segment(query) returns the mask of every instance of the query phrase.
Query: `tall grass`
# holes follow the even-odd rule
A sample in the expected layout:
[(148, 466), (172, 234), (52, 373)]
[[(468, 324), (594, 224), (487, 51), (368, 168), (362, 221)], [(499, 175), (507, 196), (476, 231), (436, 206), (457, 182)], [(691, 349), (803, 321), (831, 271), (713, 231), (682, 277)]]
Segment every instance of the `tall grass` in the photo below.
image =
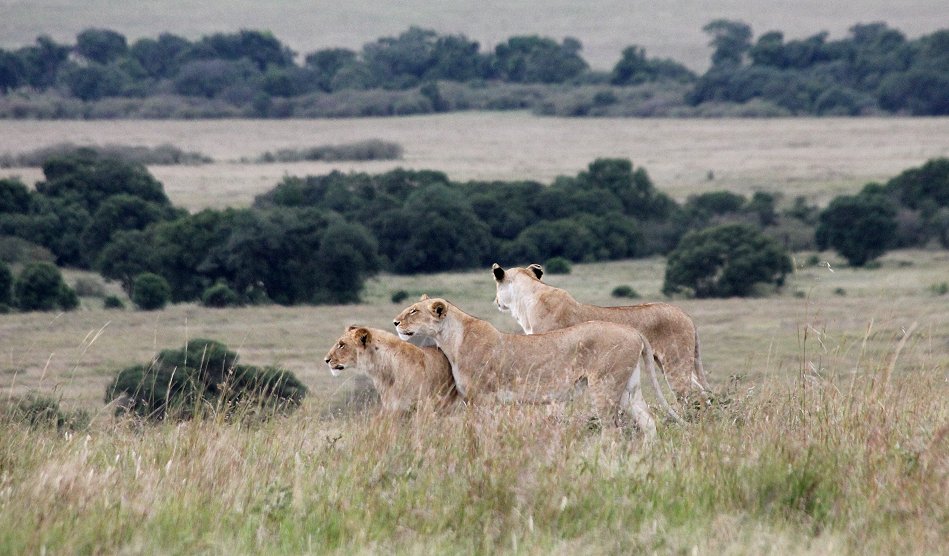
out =
[(330, 418), (327, 404), (310, 399), (298, 414), (264, 423), (213, 415), (201, 421), (149, 425), (99, 414), (90, 429), (79, 433), (36, 427), (8, 417), (0, 425), (0, 552), (283, 553), (422, 552), (426, 553), (677, 552), (720, 553), (933, 553), (943, 550), (949, 522), (949, 411), (944, 368), (901, 369), (898, 357), (908, 334), (881, 360), (858, 359), (848, 368), (813, 371), (802, 348), (800, 374), (790, 378), (769, 378), (754, 384), (732, 382), (719, 404), (696, 415), (686, 427), (662, 427), (657, 443), (644, 450), (637, 438), (548, 413), (543, 408), (503, 407), (463, 408), (446, 415), (423, 409), (409, 418), (382, 417), (363, 411)]

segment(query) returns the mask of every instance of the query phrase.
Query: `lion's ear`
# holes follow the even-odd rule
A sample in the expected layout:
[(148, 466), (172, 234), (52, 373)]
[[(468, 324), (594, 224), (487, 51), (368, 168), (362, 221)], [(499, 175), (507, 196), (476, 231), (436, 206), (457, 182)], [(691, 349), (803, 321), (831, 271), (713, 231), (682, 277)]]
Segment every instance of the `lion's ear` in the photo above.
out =
[(492, 267), (492, 270), (496, 281), (502, 281), (504, 277), (505, 273), (504, 269), (498, 264), (494, 263)]
[(535, 276), (538, 280), (542, 278), (544, 272), (542, 266), (535, 263), (528, 266), (528, 270), (532, 271)]
[(434, 316), (441, 318), (444, 317), (447, 312), (447, 307), (444, 302), (439, 300), (432, 303), (430, 308)]
[(358, 343), (362, 345), (362, 346), (366, 346), (371, 338), (371, 335), (368, 329), (359, 327), (357, 327), (354, 333), (354, 336)]
[(419, 299), (421, 301), (428, 300), (429, 298), (428, 294), (422, 294)]
[(347, 331), (352, 331), (358, 328), (360, 328), (360, 326), (355, 324), (351, 324), (347, 329)]

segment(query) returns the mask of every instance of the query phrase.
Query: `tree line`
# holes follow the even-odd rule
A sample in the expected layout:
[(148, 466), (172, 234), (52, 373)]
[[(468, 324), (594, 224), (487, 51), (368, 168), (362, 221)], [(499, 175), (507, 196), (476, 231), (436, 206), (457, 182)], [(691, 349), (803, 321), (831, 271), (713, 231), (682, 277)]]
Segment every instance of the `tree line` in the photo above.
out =
[[(183, 113), (200, 116), (229, 115), (264, 117), (343, 113), (357, 115), (432, 112), (472, 108), (525, 108), (534, 91), (510, 100), (483, 92), (502, 85), (598, 86), (598, 90), (584, 107), (570, 109), (573, 115), (598, 114), (590, 108), (620, 103), (618, 89), (657, 83), (672, 93), (669, 102), (680, 107), (756, 101), (785, 114), (851, 115), (888, 112), (938, 116), (949, 112), (949, 29), (911, 40), (883, 23), (854, 25), (847, 38), (831, 41), (824, 32), (805, 39), (785, 41), (781, 31), (771, 31), (753, 40), (752, 28), (741, 21), (715, 20), (704, 27), (713, 48), (710, 68), (701, 77), (674, 60), (650, 58), (640, 45), (628, 45), (611, 71), (593, 71), (581, 55), (583, 45), (574, 38), (555, 39), (535, 35), (513, 36), (488, 51), (462, 34), (441, 34), (414, 26), (395, 37), (381, 37), (359, 49), (325, 48), (299, 56), (269, 32), (249, 30), (209, 35), (194, 41), (169, 33), (132, 42), (114, 30), (93, 28), (79, 32), (73, 45), (58, 43), (43, 35), (32, 45), (0, 52), (0, 92), (9, 102), (7, 118), (36, 114), (46, 117), (69, 117), (69, 110), (88, 116), (81, 108), (62, 106), (43, 112), (22, 104), (32, 91), (43, 91), (89, 103), (111, 99), (157, 99), (137, 113), (154, 116), (175, 112), (161, 102), (192, 106)], [(335, 96), (333, 102), (357, 104), (347, 111), (327, 106), (327, 95), (340, 92), (389, 91), (372, 96)], [(463, 92), (445, 85), (450, 83), (466, 84)], [(490, 98), (479, 103), (471, 98), (479, 94)], [(549, 112), (551, 100), (536, 109)], [(21, 92), (17, 105), (9, 94)]]
[[(722, 278), (724, 264), (744, 264), (746, 281), (751, 269), (761, 273), (763, 282), (779, 283), (788, 271), (787, 251), (835, 248), (854, 266), (863, 266), (891, 248), (938, 244), (949, 249), (949, 159), (936, 159), (906, 171), (883, 184), (869, 184), (857, 195), (836, 197), (823, 211), (799, 198), (779, 210), (780, 194), (757, 192), (751, 197), (718, 190), (690, 197), (681, 204), (656, 189), (644, 168), (636, 167), (627, 159), (597, 159), (575, 176), (561, 176), (549, 184), (532, 181), (457, 182), (438, 171), (398, 169), (379, 174), (333, 172), (322, 176), (287, 177), (245, 209), (207, 210), (191, 214), (171, 204), (158, 181), (140, 164), (102, 157), (90, 150), (45, 161), (44, 178), (32, 191), (17, 179), (0, 179), (0, 236), (37, 245), (58, 265), (97, 271), (108, 279), (117, 280), (140, 308), (157, 308), (170, 301), (199, 301), (211, 307), (247, 303), (343, 303), (357, 301), (365, 279), (381, 270), (409, 274), (485, 267), (498, 260), (510, 264), (564, 259), (579, 263), (667, 254), (672, 269), (665, 291), (701, 295), (747, 295), (738, 283), (706, 284), (708, 277)], [(36, 271), (49, 285), (52, 307), (75, 308), (75, 294), (67, 292), (48, 267)], [(9, 304), (12, 273), (0, 281), (0, 303)], [(709, 249), (730, 253), (717, 264)], [(26, 309), (45, 306), (19, 304)]]

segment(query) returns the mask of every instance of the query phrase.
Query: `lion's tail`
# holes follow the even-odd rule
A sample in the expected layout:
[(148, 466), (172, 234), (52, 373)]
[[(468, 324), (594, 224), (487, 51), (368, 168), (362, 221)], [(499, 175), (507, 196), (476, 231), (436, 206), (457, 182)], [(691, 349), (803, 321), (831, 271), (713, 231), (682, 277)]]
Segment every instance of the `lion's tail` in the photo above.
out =
[(658, 399), (660, 404), (670, 417), (680, 425), (684, 425), (685, 421), (678, 415), (668, 402), (658, 381), (656, 370), (656, 359), (651, 345), (643, 334), (639, 333), (643, 346), (642, 358), (650, 375), (653, 386), (656, 390)]

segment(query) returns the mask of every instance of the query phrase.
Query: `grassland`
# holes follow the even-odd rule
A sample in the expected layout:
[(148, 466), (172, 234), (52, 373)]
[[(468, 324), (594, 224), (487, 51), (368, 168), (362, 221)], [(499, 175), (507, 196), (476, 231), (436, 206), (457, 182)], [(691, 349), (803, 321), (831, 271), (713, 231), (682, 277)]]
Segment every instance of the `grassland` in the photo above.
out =
[[(345, 326), (355, 322), (387, 329), (400, 307), (389, 300), (396, 290), (442, 295), (505, 330), (515, 331), (514, 321), (494, 309), (491, 272), (376, 277), (367, 284), (362, 305), (208, 310), (188, 303), (156, 312), (104, 311), (99, 298), (85, 298), (78, 312), (0, 315), (0, 406), (31, 390), (59, 397), (64, 408), (89, 410), (93, 424), (80, 431), (35, 428), (0, 418), (0, 553), (623, 553), (940, 553), (949, 534), (949, 324), (946, 314), (949, 253), (939, 249), (890, 252), (876, 269), (853, 270), (829, 253), (796, 255), (795, 272), (782, 292), (762, 299), (676, 300), (696, 319), (702, 340), (703, 360), (722, 403), (681, 427), (663, 424), (657, 444), (643, 451), (638, 439), (522, 408), (475, 408), (437, 417), (424, 410), (410, 419), (384, 419), (350, 401), (362, 397), (368, 385), (356, 377), (330, 377), (322, 357)], [(317, 173), (333, 168), (377, 171), (398, 165), (440, 169), (457, 179), (541, 179), (579, 172), (596, 156), (627, 156), (647, 168), (659, 188), (680, 198), (707, 189), (782, 191), (820, 201), (947, 153), (949, 127), (944, 119), (646, 121), (538, 119), (522, 114), (466, 115), (338, 122), (6, 122), (0, 152), (20, 152), (58, 141), (154, 145), (168, 143), (225, 161), (193, 168), (153, 169), (175, 203), (193, 209), (245, 204), (285, 174)], [(210, 414), (208, 420), (151, 425), (115, 418), (100, 402), (113, 371), (200, 336), (223, 341), (251, 365), (278, 365), (294, 372), (312, 391), (299, 412), (264, 424)], [(656, 258), (575, 266), (571, 274), (546, 277), (587, 303), (615, 304), (609, 293), (616, 285), (632, 285), (646, 300), (659, 299), (665, 261)], [(352, 142), (373, 136), (405, 146), (403, 162), (239, 164), (240, 157), (298, 145)], [(67, 282), (90, 276), (69, 272)], [(40, 178), (17, 168), (30, 181)]]
[[(512, 180), (531, 179), (548, 182), (558, 175), (576, 175), (597, 157), (626, 157), (647, 170), (658, 188), (682, 201), (687, 195), (720, 188), (746, 194), (759, 190), (783, 193), (788, 202), (799, 194), (822, 205), (838, 194), (854, 192), (870, 181), (881, 181), (930, 158), (949, 155), (949, 118), (753, 119), (676, 120), (539, 118), (525, 113), (460, 113), (447, 115), (376, 119), (330, 120), (100, 121), (6, 121), (0, 139), (0, 153), (16, 155), (65, 141), (81, 144), (121, 143), (155, 147), (166, 143), (213, 157), (215, 164), (151, 168), (174, 203), (192, 210), (249, 205), (254, 196), (270, 189), (285, 175), (323, 174), (332, 170), (378, 172), (397, 167), (443, 170), (454, 180)], [(404, 157), (399, 161), (278, 163), (264, 166), (239, 163), (265, 152), (311, 145), (353, 143), (377, 138), (404, 146)], [(10, 168), (0, 175), (19, 175), (29, 184), (43, 177), (36, 168)]]
[(580, 3), (564, 0), (475, 3), (453, 0), (434, 3), (417, 0), (399, 2), (365, 1), (315, 4), (298, 0), (254, 2), (252, 9), (238, 0), (159, 2), (121, 4), (107, 0), (0, 0), (0, 47), (16, 47), (31, 43), (39, 34), (47, 34), (61, 42), (72, 43), (77, 33), (91, 27), (115, 29), (133, 40), (169, 31), (193, 39), (209, 33), (235, 31), (242, 28), (268, 29), (295, 50), (305, 54), (319, 48), (344, 47), (355, 49), (382, 36), (394, 36), (414, 24), (444, 33), (463, 33), (489, 49), (513, 35), (540, 34), (560, 39), (572, 35), (583, 42), (583, 56), (594, 68), (609, 69), (619, 60), (622, 49), (631, 44), (644, 46), (650, 56), (670, 57), (700, 71), (707, 66), (710, 53), (702, 26), (716, 18), (740, 19), (752, 25), (757, 34), (780, 29), (789, 38), (800, 38), (826, 31), (838, 39), (854, 24), (883, 21), (913, 37), (943, 28), (949, 14), (944, 3), (936, 0), (904, 0), (898, 4), (877, 0), (847, 3), (806, 0), (791, 3), (778, 0), (719, 0), (712, 2), (673, 0), (659, 4), (641, 1), (609, 0), (593, 3)]
[[(799, 269), (781, 295), (761, 299), (681, 301), (700, 326), (706, 366), (723, 403), (694, 417), (687, 426), (662, 425), (658, 442), (647, 451), (633, 438), (525, 408), (472, 408), (441, 416), (423, 410), (410, 419), (390, 419), (345, 404), (361, 386), (353, 377), (333, 379), (321, 363), (322, 355), (346, 324), (357, 322), (384, 327), (400, 308), (387, 299), (395, 289), (439, 294), (511, 331), (514, 322), (491, 307), (492, 281), (489, 271), (414, 277), (383, 276), (369, 283), (365, 304), (354, 306), (207, 310), (186, 304), (155, 313), (102, 311), (89, 299), (77, 313), (0, 315), (1, 376), (10, 393), (36, 389), (62, 397), (65, 407), (85, 407), (94, 413), (91, 428), (71, 433), (0, 420), (0, 547), (6, 553), (377, 553), (620, 553), (640, 552), (717, 554), (938, 553), (943, 549), (949, 515), (949, 384), (949, 321), (945, 316), (946, 297), (931, 288), (949, 276), (949, 256), (944, 252), (905, 251), (889, 254), (877, 270), (851, 270), (834, 261)], [(298, 413), (262, 424), (217, 416), (182, 424), (146, 425), (112, 417), (99, 401), (112, 367), (147, 359), (155, 351), (198, 336), (222, 339), (251, 364), (277, 363), (294, 371), (312, 390)], [(575, 266), (573, 274), (548, 278), (588, 302), (612, 303), (607, 293), (617, 284), (631, 284), (647, 298), (658, 297), (662, 259)]]

